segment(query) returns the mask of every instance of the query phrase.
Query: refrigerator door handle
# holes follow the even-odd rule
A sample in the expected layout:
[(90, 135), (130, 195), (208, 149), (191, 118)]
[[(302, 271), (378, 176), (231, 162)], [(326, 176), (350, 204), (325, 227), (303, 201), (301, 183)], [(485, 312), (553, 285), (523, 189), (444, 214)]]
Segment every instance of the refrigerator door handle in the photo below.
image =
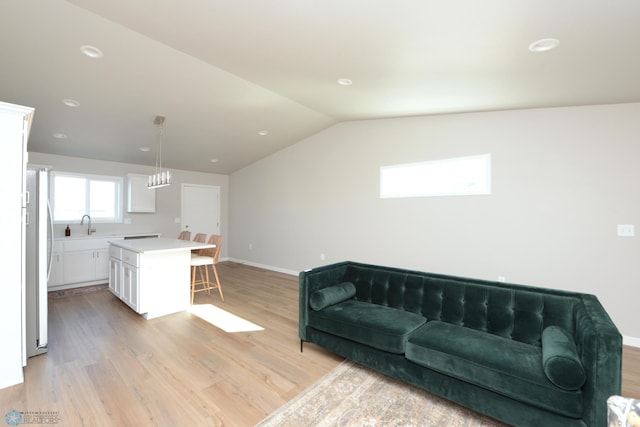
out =
[(48, 241), (49, 226), (45, 222), (48, 218), (48, 171), (41, 168), (38, 172), (37, 186), (38, 184), (37, 201), (37, 209), (39, 221), (37, 234), (39, 242), (38, 246), (37, 285), (37, 297), (36, 301), (37, 313), (37, 348), (45, 348), (48, 344), (48, 314), (47, 293), (48, 289), (47, 282), (48, 271), (47, 270), (48, 254), (46, 253), (48, 244), (45, 239)]
[(48, 223), (49, 223), (49, 236), (47, 244), (48, 244), (48, 255), (47, 278), (47, 282), (49, 281), (51, 270), (53, 258), (53, 235), (54, 231), (53, 224), (53, 219), (51, 207), (49, 201), (47, 200)]

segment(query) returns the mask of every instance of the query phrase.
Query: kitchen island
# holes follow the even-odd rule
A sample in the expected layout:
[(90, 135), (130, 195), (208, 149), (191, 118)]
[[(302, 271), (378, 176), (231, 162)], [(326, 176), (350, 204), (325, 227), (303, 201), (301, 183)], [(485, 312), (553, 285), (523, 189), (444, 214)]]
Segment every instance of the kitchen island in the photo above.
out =
[(145, 318), (149, 319), (189, 309), (190, 304), (190, 278), (191, 250), (216, 247), (214, 245), (169, 238), (146, 238), (144, 239), (122, 240), (110, 240), (109, 257), (109, 288), (112, 293)]

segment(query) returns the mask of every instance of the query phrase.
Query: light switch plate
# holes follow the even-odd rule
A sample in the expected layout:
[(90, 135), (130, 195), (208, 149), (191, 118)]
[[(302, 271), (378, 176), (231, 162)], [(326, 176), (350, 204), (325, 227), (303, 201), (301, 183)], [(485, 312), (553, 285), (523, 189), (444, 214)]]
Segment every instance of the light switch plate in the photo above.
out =
[(632, 224), (618, 224), (617, 227), (617, 235), (620, 237), (634, 237), (635, 235), (635, 226)]

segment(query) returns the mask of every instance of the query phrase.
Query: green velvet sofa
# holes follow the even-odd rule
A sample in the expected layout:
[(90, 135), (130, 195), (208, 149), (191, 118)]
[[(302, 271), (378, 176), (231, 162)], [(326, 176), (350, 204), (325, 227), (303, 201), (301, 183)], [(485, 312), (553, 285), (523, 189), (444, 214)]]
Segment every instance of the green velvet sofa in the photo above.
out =
[(299, 276), (299, 335), (302, 343), (310, 342), (358, 363), (421, 388), (506, 423), (518, 426), (605, 426), (607, 421), (607, 398), (620, 393), (622, 337), (595, 295), (435, 274), (347, 261), (303, 271)]

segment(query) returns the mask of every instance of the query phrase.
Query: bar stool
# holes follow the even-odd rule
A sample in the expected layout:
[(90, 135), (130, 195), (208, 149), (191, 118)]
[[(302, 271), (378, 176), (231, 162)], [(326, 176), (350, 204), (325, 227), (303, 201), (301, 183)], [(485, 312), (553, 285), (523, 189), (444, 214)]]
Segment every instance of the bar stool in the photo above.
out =
[(205, 243), (207, 238), (207, 234), (203, 233), (196, 233), (193, 240), (195, 242), (201, 243)]
[[(219, 255), (223, 239), (223, 236), (217, 235), (212, 235), (207, 243), (215, 245), (215, 248), (209, 248), (201, 250), (199, 254), (192, 254), (191, 259), (192, 276), (191, 293), (191, 304), (193, 305), (195, 294), (197, 292), (206, 292), (210, 295), (210, 289), (218, 289), (222, 302), (224, 302), (223, 294), (219, 277), (217, 272), (216, 265), (218, 263)], [(212, 267), (216, 283), (212, 283), (209, 278), (209, 265), (213, 266)], [(197, 289), (198, 285), (202, 288)], [(200, 276), (198, 280), (198, 275)]]
[[(191, 250), (191, 291), (192, 289), (191, 298), (191, 304), (193, 304), (194, 296), (194, 291), (196, 284), (201, 284), (204, 279), (202, 275), (202, 269), (200, 268), (196, 269), (202, 261), (195, 258), (197, 256), (201, 254), (202, 250)], [(201, 243), (205, 243), (207, 239), (207, 234), (203, 233), (196, 233), (193, 240), (195, 242)], [(201, 276), (200, 281), (197, 281), (197, 277), (196, 277), (199, 272)]]

